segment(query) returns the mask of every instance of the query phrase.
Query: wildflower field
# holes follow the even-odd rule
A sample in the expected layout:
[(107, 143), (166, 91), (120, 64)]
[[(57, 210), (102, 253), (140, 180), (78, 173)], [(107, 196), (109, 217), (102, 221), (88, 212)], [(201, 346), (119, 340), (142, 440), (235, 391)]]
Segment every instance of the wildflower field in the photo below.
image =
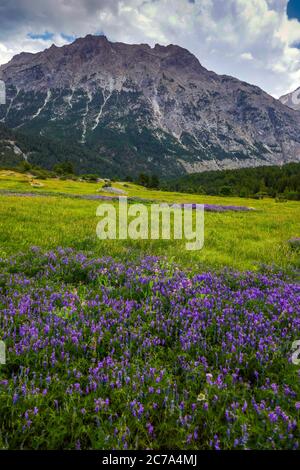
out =
[[(188, 253), (183, 250), (183, 242), (100, 242), (95, 236), (97, 202), (57, 196), (30, 197), (2, 194), (0, 230), (0, 339), (6, 344), (7, 362), (0, 366), (0, 449), (298, 449), (300, 441), (300, 366), (292, 362), (292, 343), (300, 339), (300, 285), (297, 278), (299, 263), (299, 249), (288, 244), (288, 240), (299, 235), (299, 203), (290, 202), (278, 204), (270, 200), (253, 202), (254, 211), (206, 213), (206, 245), (200, 252)], [(215, 198), (203, 202), (220, 205), (242, 206), (242, 200)], [(191, 195), (176, 197), (174, 202), (183, 203)], [(169, 201), (172, 196), (167, 192), (163, 199)]]
[(300, 287), (277, 274), (267, 273), (262, 274), (226, 272), (218, 275), (209, 272), (196, 274), (183, 272), (162, 259), (148, 257), (136, 263), (118, 263), (107, 257), (97, 259), (69, 250), (51, 251), (45, 254), (36, 248), (25, 256), (17, 256), (1, 262), (0, 286), (1, 326), (8, 347), (9, 361), (1, 370), (1, 445), (5, 448), (141, 448), (225, 449), (230, 448), (298, 448), (300, 403), (299, 371), (289, 360), (292, 341), (300, 337)]

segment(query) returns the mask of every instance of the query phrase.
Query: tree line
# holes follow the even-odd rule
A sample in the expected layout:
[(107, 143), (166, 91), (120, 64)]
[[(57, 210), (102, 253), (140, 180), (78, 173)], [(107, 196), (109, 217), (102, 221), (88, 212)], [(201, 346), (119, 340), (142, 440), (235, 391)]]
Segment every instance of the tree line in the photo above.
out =
[(282, 166), (265, 166), (253, 168), (245, 168), (233, 170), (212, 171), (187, 175), (165, 182), (161, 184), (161, 189), (173, 191), (222, 196), (255, 197), (256, 198), (262, 198), (266, 196), (294, 200), (300, 200), (300, 163), (290, 163)]

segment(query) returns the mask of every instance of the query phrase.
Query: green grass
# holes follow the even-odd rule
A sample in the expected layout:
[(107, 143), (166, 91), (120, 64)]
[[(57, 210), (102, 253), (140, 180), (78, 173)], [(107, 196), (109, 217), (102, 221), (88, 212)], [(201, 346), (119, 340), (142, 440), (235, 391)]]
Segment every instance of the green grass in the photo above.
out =
[(205, 247), (200, 251), (188, 252), (185, 248), (185, 241), (130, 241), (99, 241), (96, 236), (96, 227), (98, 220), (95, 212), (100, 201), (81, 200), (55, 195), (55, 193), (78, 194), (95, 194), (102, 184), (58, 180), (52, 179), (42, 181), (43, 187), (39, 188), (32, 187), (27, 176), (6, 172), (0, 172), (0, 190), (19, 192), (52, 192), (54, 196), (40, 197), (25, 197), (5, 194), (0, 195), (1, 212), (0, 227), (0, 252), (4, 255), (9, 255), (35, 245), (46, 249), (58, 246), (71, 247), (76, 249), (93, 251), (97, 254), (109, 254), (120, 258), (137, 257), (144, 254), (163, 255), (183, 266), (216, 268), (229, 267), (240, 269), (258, 269), (261, 264), (274, 265), (284, 269), (299, 267), (299, 253), (291, 249), (287, 242), (292, 237), (300, 236), (300, 203), (292, 201), (277, 204), (273, 199), (255, 200), (202, 196), (149, 190), (130, 183), (125, 189), (122, 183), (114, 183), (113, 186), (123, 188), (128, 192), (128, 196), (171, 202), (192, 202), (216, 204), (245, 205), (257, 209), (251, 212), (205, 213)]
[[(290, 448), (298, 438), (297, 429), (292, 440), (283, 419), (274, 424), (269, 417), (268, 412), (279, 407), (293, 420), (300, 418), (295, 403), (298, 398), (296, 384), (297, 369), (288, 361), (291, 343), (297, 336), (296, 285), (292, 288), (280, 274), (270, 293), (270, 275), (245, 275), (247, 279), (224, 272), (219, 276), (204, 275), (204, 281), (190, 282), (190, 274), (179, 275), (175, 264), (198, 273), (204, 270), (230, 268), (241, 270), (259, 270), (262, 265), (274, 265), (288, 273), (300, 267), (299, 253), (286, 242), (300, 235), (300, 203), (291, 201), (278, 203), (271, 199), (258, 200), (212, 197), (148, 190), (133, 184), (113, 183), (115, 187), (124, 188), (129, 196), (144, 199), (147, 205), (152, 200), (182, 203), (189, 202), (251, 206), (255, 211), (241, 212), (205, 213), (205, 244), (203, 250), (190, 252), (185, 249), (185, 241), (99, 240), (96, 236), (96, 210), (101, 201), (69, 197), (72, 195), (95, 195), (102, 184), (44, 179), (40, 188), (32, 187), (28, 176), (9, 172), (0, 172), (0, 260), (20, 252), (26, 253), (1, 262), (3, 320), (0, 339), (5, 338), (9, 361), (0, 368), (2, 383), (0, 401), (0, 448), (57, 449), (78, 447), (87, 448), (124, 448), (120, 438), (128, 428), (128, 448), (181, 449), (211, 448), (213, 436), (219, 435), (222, 448), (233, 448), (235, 438), (250, 434), (249, 442), (238, 446), (250, 448)], [(85, 387), (94, 360), (101, 360), (107, 356), (114, 359), (113, 368), (107, 360), (108, 382), (99, 383), (96, 392), (80, 395), (66, 392), (76, 378), (68, 371), (77, 370), (82, 374), (80, 384)], [(27, 251), (30, 246), (40, 246), (43, 251), (61, 246), (75, 248), (74, 254), (60, 253), (57, 258), (51, 254), (45, 256), (38, 250)], [(224, 372), (225, 388), (207, 382), (207, 370), (217, 379), (221, 369), (230, 371), (227, 378)], [(130, 405), (134, 398), (142, 403), (148, 414), (134, 420)], [(140, 261), (146, 254), (167, 256), (169, 263), (162, 259), (151, 268), (149, 259), (144, 266)], [(109, 385), (118, 376), (123, 370), (132, 381), (120, 388)], [(63, 339), (61, 348), (70, 355), (70, 363), (60, 358), (59, 349), (49, 339)], [(109, 398), (109, 409), (95, 410), (95, 398)], [(163, 391), (155, 396), (160, 408), (153, 409), (153, 396), (148, 389), (152, 383)], [(239, 402), (234, 421), (226, 423), (224, 413)], [(186, 415), (191, 417), (188, 426), (178, 425), (183, 401)], [(252, 409), (252, 399), (267, 405), (262, 416)], [(111, 263), (104, 261), (103, 270), (92, 257), (115, 257)], [(154, 368), (165, 373), (159, 385), (149, 369)], [(78, 346), (66, 331), (81, 333)], [(28, 393), (13, 401), (25, 382)], [(86, 262), (76, 255), (78, 250), (90, 253)], [(152, 438), (147, 431), (147, 422), (154, 424), (155, 434)], [(197, 429), (197, 437), (188, 445), (190, 430)], [(127, 269), (127, 261), (137, 260), (137, 269)], [(58, 363), (51, 365), (53, 347), (57, 353)], [(264, 363), (256, 353), (263, 343)], [(296, 396), (288, 396), (285, 391), (287, 384)], [(278, 384), (278, 392), (264, 386)], [(198, 361), (205, 356), (208, 369)], [(237, 369), (241, 378), (232, 380)], [(270, 334), (277, 342), (274, 350)], [(140, 380), (142, 370), (146, 378), (146, 382)], [(165, 397), (170, 398), (168, 405), (163, 405)], [(45, 382), (46, 394), (41, 392)], [(52, 376), (50, 384), (44, 381)]]

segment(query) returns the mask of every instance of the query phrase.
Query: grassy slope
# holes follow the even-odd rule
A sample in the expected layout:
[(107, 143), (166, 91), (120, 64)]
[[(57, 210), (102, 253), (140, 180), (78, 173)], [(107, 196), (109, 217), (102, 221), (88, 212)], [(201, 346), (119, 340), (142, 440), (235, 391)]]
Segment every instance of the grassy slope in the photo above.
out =
[(164, 255), (185, 266), (196, 266), (217, 268), (226, 266), (242, 269), (256, 269), (261, 264), (275, 264), (282, 268), (299, 266), (299, 255), (288, 247), (287, 240), (294, 236), (299, 236), (300, 228), (300, 204), (296, 202), (277, 203), (273, 200), (267, 199), (261, 201), (227, 197), (227, 198), (191, 195), (150, 190), (131, 184), (124, 188), (123, 183), (116, 183), (112, 186), (124, 189), (132, 196), (170, 202), (191, 202), (236, 205), (245, 205), (254, 207), (256, 211), (245, 213), (205, 213), (205, 245), (203, 250), (194, 252), (185, 251), (185, 241), (99, 241), (95, 234), (97, 219), (95, 215), (99, 201), (77, 200), (54, 195), (57, 193), (80, 194), (95, 194), (102, 184), (54, 180), (42, 180), (42, 188), (33, 188), (27, 176), (4, 172), (0, 172), (0, 189), (19, 192), (53, 192), (53, 196), (38, 198), (27, 198), (16, 196), (0, 195), (0, 254), (10, 254), (32, 245), (37, 245), (47, 248), (59, 246), (71, 246), (77, 249), (92, 250), (100, 254), (109, 254), (123, 258), (138, 256), (144, 253), (158, 255)]

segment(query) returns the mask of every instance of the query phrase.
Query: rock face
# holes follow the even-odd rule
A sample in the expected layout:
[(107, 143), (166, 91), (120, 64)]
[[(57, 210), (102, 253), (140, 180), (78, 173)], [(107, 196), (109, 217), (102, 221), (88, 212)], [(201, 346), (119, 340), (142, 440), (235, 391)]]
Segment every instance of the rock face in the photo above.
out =
[(116, 175), (134, 174), (145, 171), (171, 176), (188, 172), (273, 164), (281, 164), (292, 161), (300, 161), (300, 115), (258, 88), (228, 76), (220, 76), (202, 67), (196, 57), (186, 50), (175, 45), (151, 47), (145, 44), (131, 45), (110, 42), (103, 36), (88, 36), (61, 48), (54, 46), (38, 54), (23, 53), (14, 57), (9, 63), (0, 67), (0, 78), (5, 82), (7, 91), (7, 104), (0, 107), (0, 120), (9, 127), (66, 142), (76, 142), (92, 155), (93, 169), (97, 170), (97, 162), (101, 160), (101, 172), (105, 176), (105, 162)]
[(280, 101), (284, 104), (288, 106), (293, 109), (300, 111), (300, 86), (298, 89), (291, 93), (285, 95), (280, 98)]
[(5, 84), (4, 82), (0, 80), (0, 105), (5, 105), (6, 103), (6, 95)]

